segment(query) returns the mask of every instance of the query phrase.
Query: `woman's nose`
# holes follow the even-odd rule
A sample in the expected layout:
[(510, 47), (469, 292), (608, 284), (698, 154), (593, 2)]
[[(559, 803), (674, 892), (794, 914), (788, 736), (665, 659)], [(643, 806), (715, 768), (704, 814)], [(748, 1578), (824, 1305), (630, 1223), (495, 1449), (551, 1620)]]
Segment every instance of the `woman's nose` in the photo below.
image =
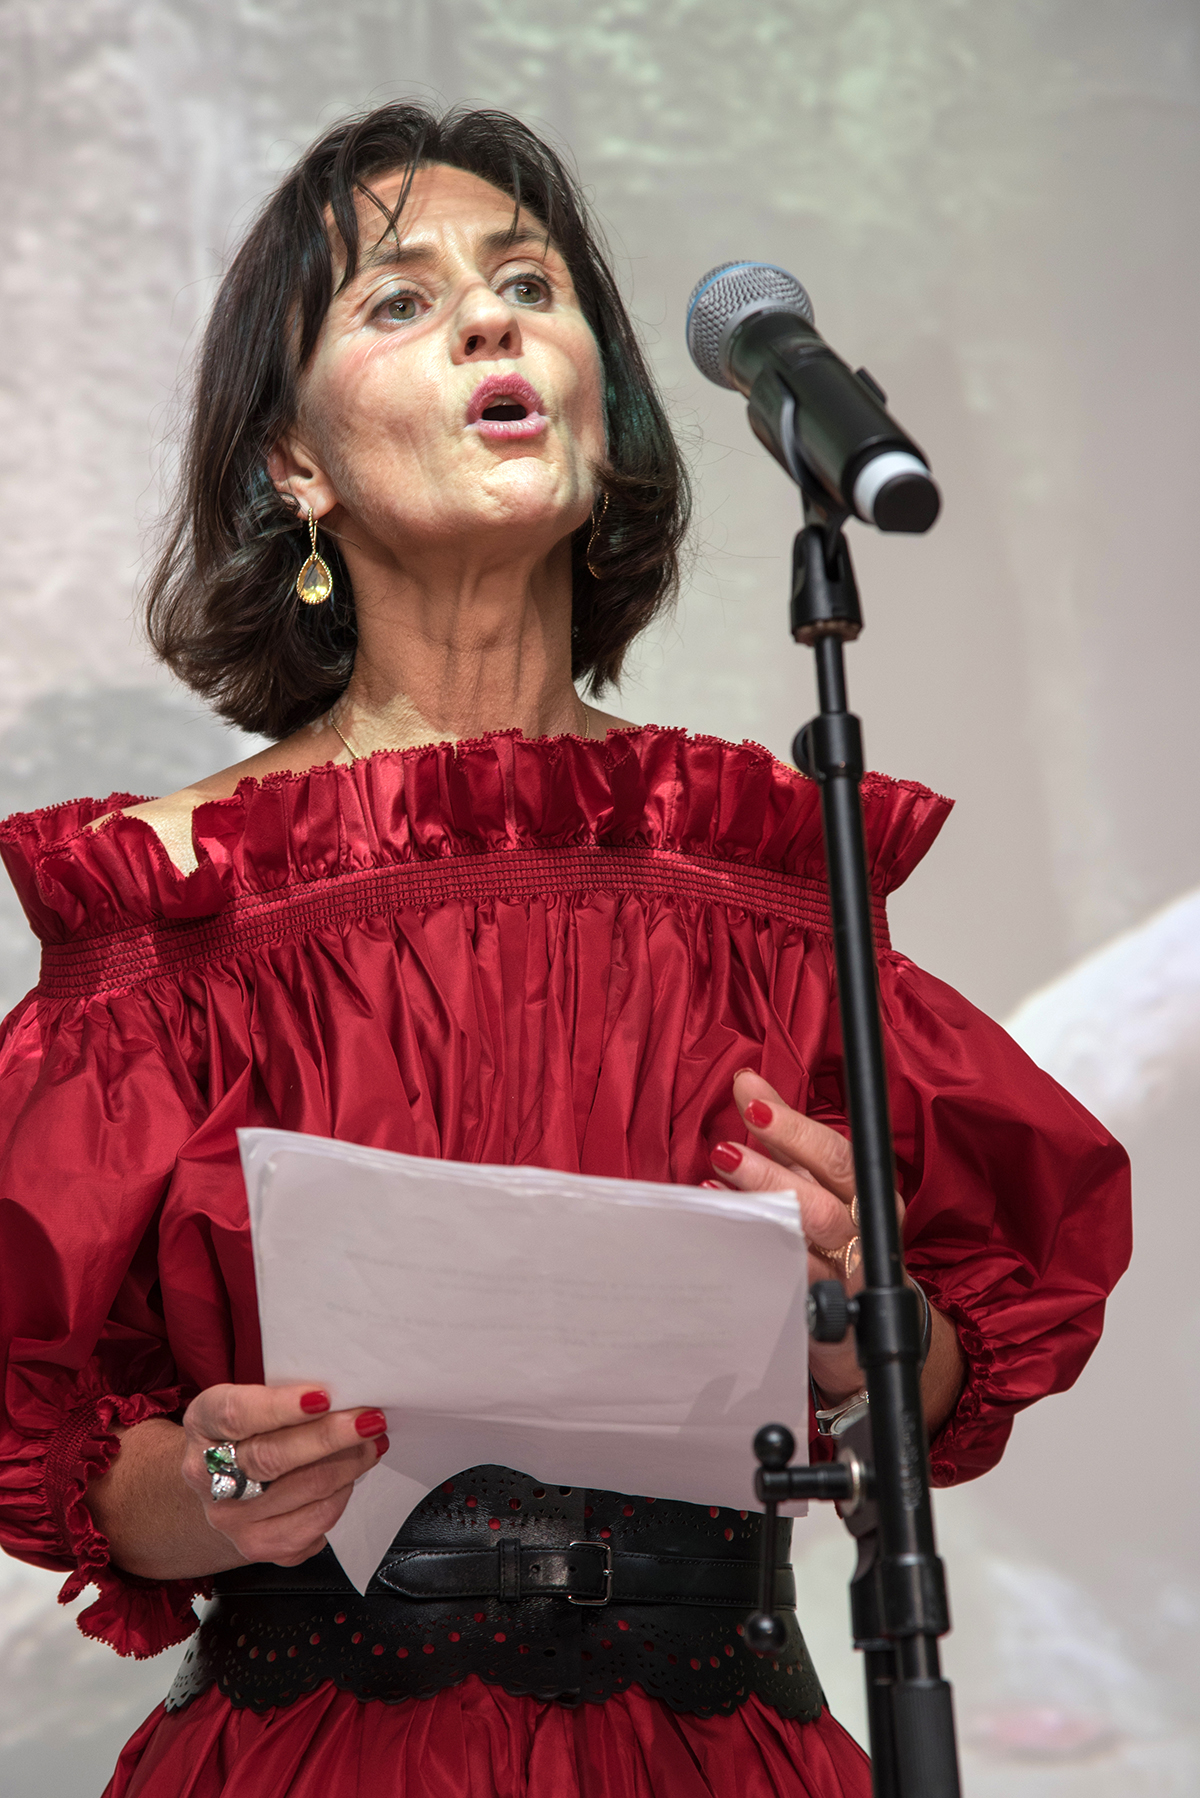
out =
[(464, 298), (456, 322), (457, 349), (455, 360), (485, 360), (500, 355), (516, 356), (521, 353), (521, 337), (519, 321), (510, 303), (481, 281)]

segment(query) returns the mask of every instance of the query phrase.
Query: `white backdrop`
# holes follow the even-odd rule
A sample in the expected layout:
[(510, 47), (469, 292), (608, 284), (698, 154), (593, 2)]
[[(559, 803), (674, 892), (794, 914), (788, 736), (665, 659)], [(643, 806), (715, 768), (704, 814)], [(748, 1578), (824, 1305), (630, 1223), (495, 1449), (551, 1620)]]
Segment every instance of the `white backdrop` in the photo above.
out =
[[(1190, 0), (1013, 0), (987, 7), (954, 0), (636, 0), (344, 0), (10, 0), (1, 8), (0, 805), (7, 811), (119, 786), (158, 793), (234, 758), (240, 748), (146, 662), (131, 618), (138, 564), (170, 459), (171, 399), (228, 251), (277, 174), (317, 131), (345, 112), (401, 94), (508, 106), (570, 146), (603, 221), (699, 480), (697, 559), (677, 616), (646, 643), (619, 703), (625, 715), (764, 742), (781, 755), (812, 703), (809, 661), (786, 641), (786, 580), (796, 503), (788, 483), (751, 438), (739, 401), (695, 377), (682, 344), (683, 303), (696, 276), (731, 254), (781, 261), (803, 279), (833, 344), (880, 379), (943, 481), (945, 516), (926, 540), (855, 539), (868, 628), (849, 665), (872, 764), (952, 794), (959, 803), (939, 845), (892, 908), (896, 944), (997, 1016), (1054, 982), (1019, 1024), (1040, 1057), (1124, 1134), (1135, 1156), (1140, 1247), (1100, 1350), (1076, 1391), (1023, 1417), (1002, 1468), (939, 1506), (959, 1627), (950, 1647), (974, 1793), (1191, 1792), (1198, 1770), (1185, 1728), (1200, 1671), (1200, 1579), (1189, 1521), (1200, 1458), (1190, 1378), (1200, 1344), (1190, 1120), (1199, 1084), (1196, 907), (1156, 914), (1200, 883), (1194, 690), (1199, 628), (1190, 590), (1197, 388), (1194, 197), (1200, 166), (1200, 28)], [(48, 1581), (8, 1562), (0, 1585), (0, 1790), (17, 1798), (99, 1791), (115, 1745), (168, 1683), (168, 1660), (138, 1669), (80, 1643), (47, 1604)], [(801, 1531), (802, 1606), (835, 1707), (854, 1723), (857, 1673), (843, 1647), (847, 1540), (825, 1519)], [(0, 981), (9, 1004), (35, 979), (36, 956), (8, 896), (0, 910)], [(1057, 1757), (1038, 1703), (1071, 1713)], [(1010, 1757), (1018, 1731), (1035, 1740), (1033, 1758)]]

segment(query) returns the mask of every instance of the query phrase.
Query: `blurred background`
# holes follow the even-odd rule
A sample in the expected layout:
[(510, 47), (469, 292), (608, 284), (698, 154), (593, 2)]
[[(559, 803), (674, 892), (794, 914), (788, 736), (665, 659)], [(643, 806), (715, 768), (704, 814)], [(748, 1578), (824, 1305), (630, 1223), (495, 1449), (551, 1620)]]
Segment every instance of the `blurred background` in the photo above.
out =
[[(788, 643), (785, 606), (796, 494), (750, 435), (741, 401), (696, 376), (682, 342), (685, 298), (703, 271), (733, 255), (781, 262), (810, 288), (819, 325), (852, 365), (867, 365), (939, 473), (946, 509), (933, 535), (912, 541), (853, 534), (868, 629), (848, 661), (872, 765), (957, 798), (942, 840), (891, 907), (896, 945), (998, 1017), (1128, 1144), (1134, 1159), (1138, 1246), (1100, 1348), (1075, 1390), (1023, 1415), (998, 1471), (937, 1501), (956, 1622), (947, 1650), (973, 1798), (1195, 1793), (1199, 1786), (1200, 1577), (1194, 1523), (1200, 1432), (1193, 1384), (1200, 1348), (1193, 1123), (1200, 1094), (1200, 744), (1194, 699), (1200, 637), (1192, 573), (1196, 478), (1200, 16), (1191, 0), (742, 0), (342, 0), (6, 0), (0, 8), (0, 811), (117, 789), (161, 794), (248, 751), (146, 660), (132, 599), (171, 464), (178, 388), (227, 257), (274, 180), (338, 116), (398, 96), (508, 107), (570, 149), (600, 216), (698, 480), (696, 556), (677, 615), (644, 644), (616, 708), (629, 717), (763, 743), (782, 756), (813, 703), (809, 657)], [(168, 1686), (176, 1657), (129, 1664), (78, 1636), (49, 1575), (0, 1560), (0, 1790), (6, 1798), (79, 1798), (101, 1791), (121, 1742)], [(836, 1713), (861, 1731), (858, 1670), (846, 1642), (850, 1539), (824, 1514), (796, 1526), (801, 1616)], [(0, 984), (6, 1009), (36, 980), (36, 948), (9, 892), (0, 897)]]

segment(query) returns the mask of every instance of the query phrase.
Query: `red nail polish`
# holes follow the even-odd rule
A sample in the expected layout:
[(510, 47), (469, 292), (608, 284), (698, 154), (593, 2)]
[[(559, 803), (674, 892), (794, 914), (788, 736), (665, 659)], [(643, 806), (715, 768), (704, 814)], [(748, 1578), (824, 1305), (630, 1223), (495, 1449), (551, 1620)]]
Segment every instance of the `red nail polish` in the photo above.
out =
[(701, 1188), (711, 1190), (723, 1192), (728, 1190), (721, 1182), (714, 1180), (705, 1180), (700, 1183)]
[(389, 1450), (390, 1444), (387, 1434), (375, 1438), (375, 1442), (376, 1456), (378, 1460)]
[(722, 1172), (732, 1172), (739, 1167), (743, 1158), (743, 1150), (733, 1143), (721, 1142), (711, 1152), (712, 1163)]
[(361, 1412), (355, 1419), (355, 1428), (358, 1434), (365, 1438), (379, 1437), (387, 1428), (387, 1421), (383, 1411), (376, 1409)]
[(307, 1414), (314, 1415), (326, 1412), (330, 1409), (330, 1401), (328, 1396), (324, 1391), (315, 1390), (303, 1394), (300, 1399), (300, 1407)]
[(760, 1129), (768, 1128), (772, 1121), (773, 1114), (771, 1106), (760, 1100), (755, 1099), (748, 1102), (745, 1108), (745, 1119), (753, 1126)]

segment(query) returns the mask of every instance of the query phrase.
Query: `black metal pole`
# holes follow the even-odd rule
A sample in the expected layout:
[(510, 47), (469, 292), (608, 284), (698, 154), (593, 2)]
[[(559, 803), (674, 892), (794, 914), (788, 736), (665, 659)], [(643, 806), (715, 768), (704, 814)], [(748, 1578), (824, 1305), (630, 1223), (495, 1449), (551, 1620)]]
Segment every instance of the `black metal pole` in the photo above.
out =
[(792, 635), (815, 650), (820, 712), (797, 737), (797, 760), (820, 784), (848, 1105), (854, 1156), (865, 1282), (853, 1309), (857, 1348), (868, 1388), (878, 1543), (873, 1565), (863, 1574), (857, 1599), (872, 1614), (855, 1617), (855, 1633), (865, 1652), (877, 1798), (960, 1798), (950, 1686), (941, 1676), (937, 1640), (949, 1627), (943, 1569), (935, 1550), (919, 1372), (920, 1351), (917, 1298), (905, 1284), (896, 1207), (892, 1143), (860, 789), (864, 767), (860, 722), (848, 709), (842, 644), (857, 637), (862, 624), (852, 567), (839, 519), (816, 507), (805, 507), (809, 522), (797, 538), (792, 599)]

